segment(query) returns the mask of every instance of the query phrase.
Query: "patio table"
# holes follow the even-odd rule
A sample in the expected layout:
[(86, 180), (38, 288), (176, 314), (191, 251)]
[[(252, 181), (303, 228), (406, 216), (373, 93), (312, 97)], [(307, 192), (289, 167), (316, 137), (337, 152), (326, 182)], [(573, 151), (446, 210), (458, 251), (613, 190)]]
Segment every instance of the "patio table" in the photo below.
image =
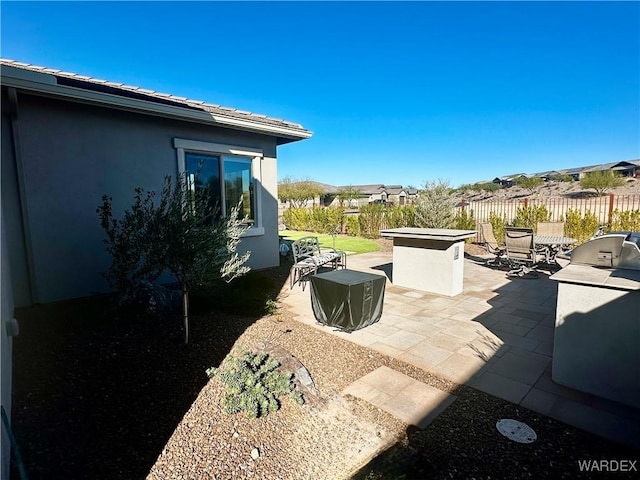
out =
[(534, 235), (534, 241), (535, 245), (544, 247), (545, 259), (546, 263), (551, 263), (555, 261), (556, 257), (563, 247), (574, 244), (578, 241), (574, 238), (561, 236), (550, 236)]

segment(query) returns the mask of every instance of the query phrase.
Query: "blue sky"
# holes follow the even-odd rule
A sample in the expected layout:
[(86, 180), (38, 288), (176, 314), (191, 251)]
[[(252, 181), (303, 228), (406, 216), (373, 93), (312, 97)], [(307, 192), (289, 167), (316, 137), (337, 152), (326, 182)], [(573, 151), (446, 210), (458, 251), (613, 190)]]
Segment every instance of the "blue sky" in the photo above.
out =
[(1, 2), (1, 57), (124, 83), (294, 121), (315, 133), (311, 139), (279, 147), (279, 178), (310, 179), (335, 185), (381, 183), (420, 186), (426, 181), (443, 179), (455, 186), (517, 172), (533, 172), (640, 158), (640, 3), (634, 2), (232, 2)]

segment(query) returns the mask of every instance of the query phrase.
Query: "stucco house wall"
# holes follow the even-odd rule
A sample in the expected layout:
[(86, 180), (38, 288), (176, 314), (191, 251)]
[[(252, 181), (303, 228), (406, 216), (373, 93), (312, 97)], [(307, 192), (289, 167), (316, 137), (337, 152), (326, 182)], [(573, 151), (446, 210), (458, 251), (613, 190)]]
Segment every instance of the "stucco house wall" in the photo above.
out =
[[(246, 113), (242, 120), (218, 118), (189, 104), (177, 110), (171, 105), (172, 116), (146, 112), (145, 101), (138, 111), (70, 97), (81, 90), (62, 86), (64, 96), (21, 87), (21, 70), (3, 66), (2, 107), (2, 195), (6, 210), (7, 242), (9, 250), (16, 307), (81, 297), (107, 291), (106, 283), (99, 273), (107, 270), (110, 260), (103, 242), (104, 234), (96, 211), (104, 194), (111, 195), (116, 218), (132, 204), (135, 187), (160, 192), (165, 175), (178, 176), (178, 143), (224, 145), (261, 153), (254, 155), (253, 171), (256, 176), (255, 192), (258, 199), (259, 228), (251, 229), (240, 244), (239, 251), (252, 251), (248, 264), (256, 270), (279, 264), (276, 146), (312, 136), (296, 124), (286, 124), (285, 138), (278, 133), (278, 121)], [(182, 112), (200, 115), (196, 121), (181, 119)], [(108, 94), (118, 102), (130, 102)], [(34, 72), (26, 72), (29, 81)], [(151, 109), (158, 107), (152, 100)], [(223, 121), (232, 122), (229, 128)], [(234, 123), (245, 123), (236, 128)]]
[(31, 238), (31, 252), (35, 273), (34, 296), (40, 303), (89, 295), (107, 290), (104, 280), (96, 273), (107, 270), (110, 260), (101, 241), (104, 237), (96, 211), (104, 193), (114, 198), (114, 215), (119, 216), (132, 202), (135, 187), (160, 191), (166, 174), (176, 177), (178, 170), (176, 152), (172, 142), (177, 138), (252, 147), (263, 150), (261, 193), (264, 235), (243, 240), (240, 248), (252, 250), (249, 264), (254, 268), (267, 268), (278, 264), (278, 253), (276, 187), (276, 146), (273, 138), (184, 123), (173, 120), (25, 95), (20, 95), (19, 116), (24, 184)]

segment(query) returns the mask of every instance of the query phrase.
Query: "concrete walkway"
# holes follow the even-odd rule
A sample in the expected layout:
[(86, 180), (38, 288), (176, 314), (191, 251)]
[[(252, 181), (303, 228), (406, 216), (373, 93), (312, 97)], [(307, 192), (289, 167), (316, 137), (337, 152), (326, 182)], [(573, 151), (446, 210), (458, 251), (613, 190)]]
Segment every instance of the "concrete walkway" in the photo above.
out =
[(298, 284), (291, 290), (287, 284), (282, 291), (281, 300), (300, 321), (358, 344), (401, 360), (459, 384), (467, 385), (582, 429), (621, 443), (640, 448), (640, 410), (556, 384), (551, 378), (551, 359), (553, 346), (557, 284), (542, 273), (538, 279), (508, 279), (504, 272), (491, 269), (469, 258), (465, 258), (464, 289), (462, 294), (450, 297), (402, 288), (392, 284), (392, 253), (375, 252), (348, 257), (348, 268), (387, 276), (383, 316), (378, 323), (352, 333), (344, 333), (317, 323), (312, 312), (309, 286), (303, 290)]

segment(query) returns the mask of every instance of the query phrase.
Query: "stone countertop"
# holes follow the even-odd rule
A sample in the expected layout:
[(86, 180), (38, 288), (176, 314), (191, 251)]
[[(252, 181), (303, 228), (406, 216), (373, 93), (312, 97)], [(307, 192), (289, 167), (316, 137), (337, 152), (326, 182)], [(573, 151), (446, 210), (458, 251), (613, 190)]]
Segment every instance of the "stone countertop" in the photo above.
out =
[(599, 287), (633, 291), (640, 291), (640, 270), (634, 270), (618, 268), (614, 269), (597, 267), (588, 265), (570, 264), (553, 275), (548, 278), (560, 282), (594, 286)]
[(404, 228), (387, 229), (379, 231), (382, 237), (401, 238), (423, 239), (428, 240), (437, 240), (454, 241), (463, 240), (475, 236), (477, 232), (473, 230), (442, 229), (430, 228), (402, 227)]

